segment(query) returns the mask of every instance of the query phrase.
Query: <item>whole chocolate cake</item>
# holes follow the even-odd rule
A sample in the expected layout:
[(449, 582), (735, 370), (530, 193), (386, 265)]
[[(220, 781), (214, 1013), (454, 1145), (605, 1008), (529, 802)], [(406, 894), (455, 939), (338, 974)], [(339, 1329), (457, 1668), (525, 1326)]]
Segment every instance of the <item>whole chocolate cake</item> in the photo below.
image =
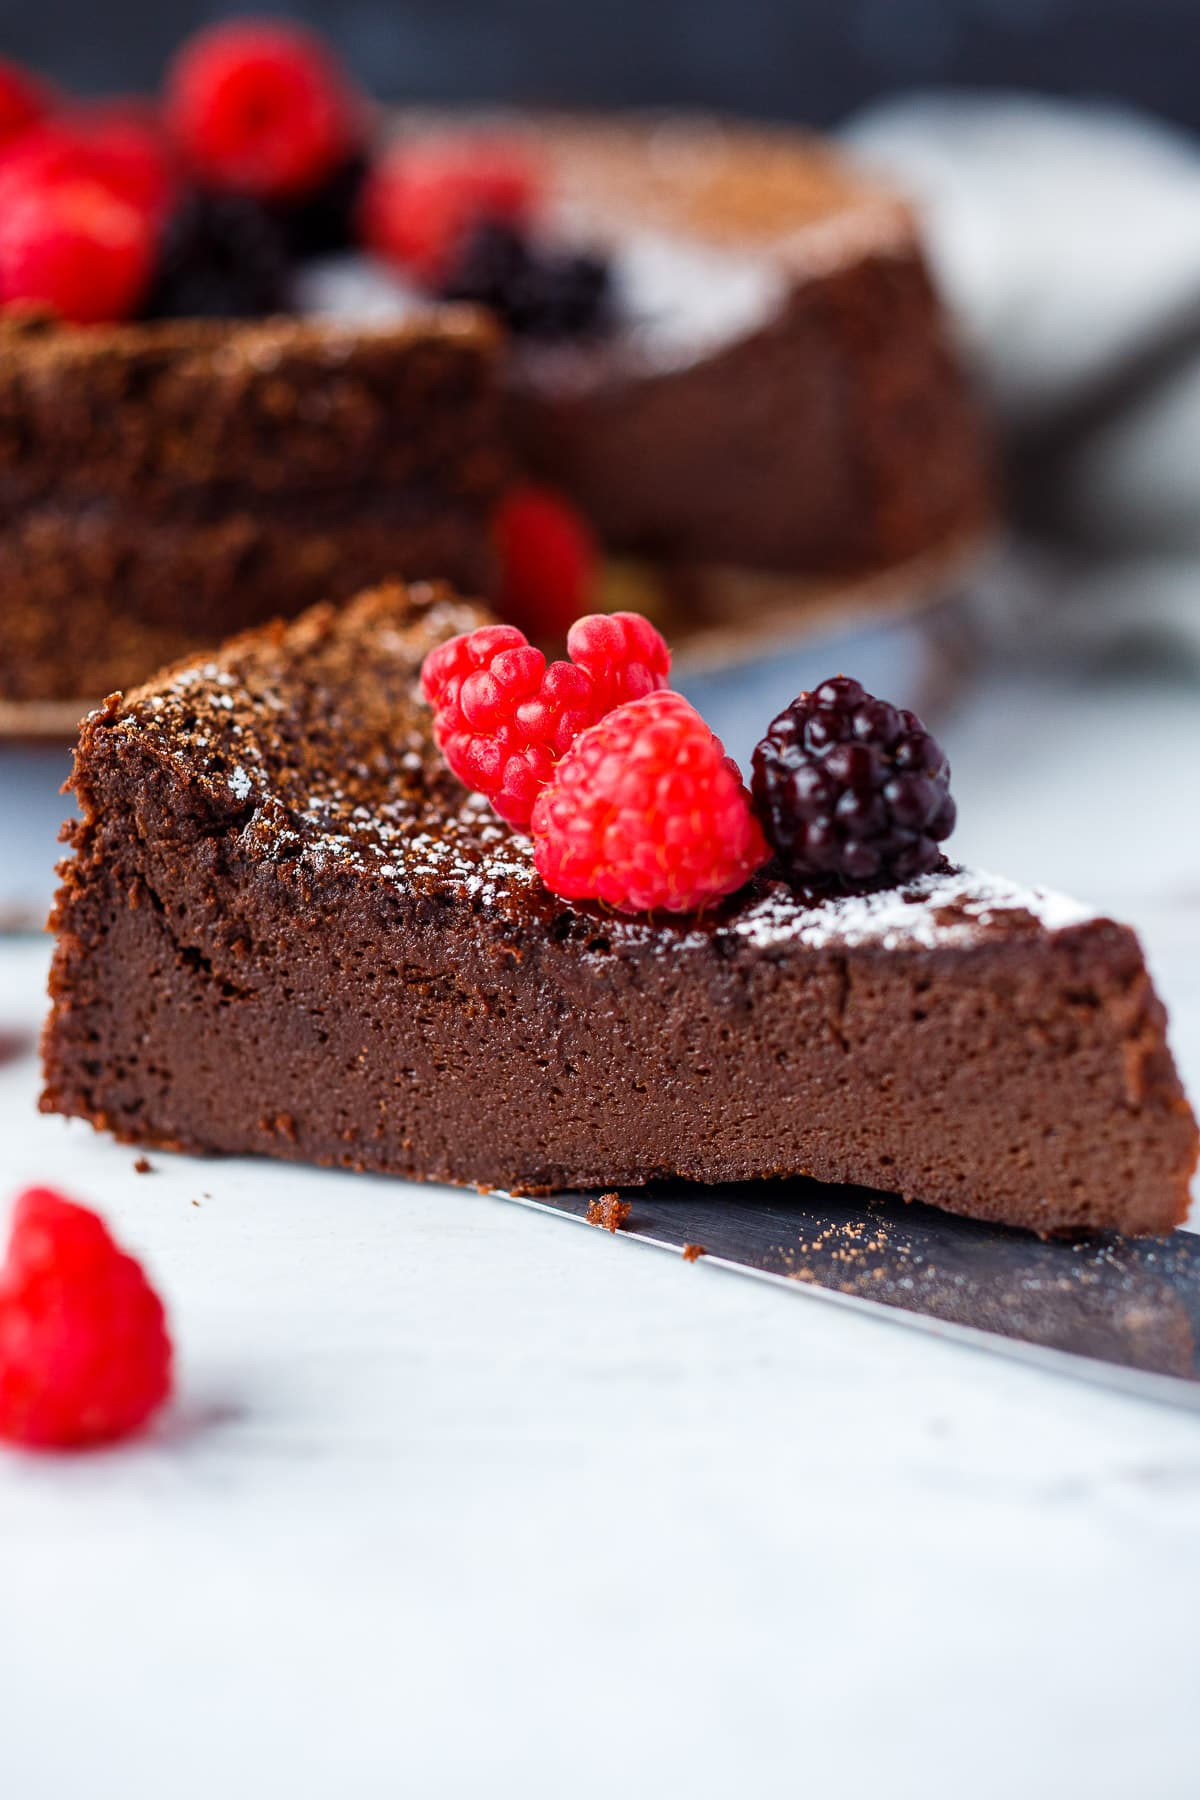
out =
[(1051, 1233), (1084, 1228), (1163, 1233), (1185, 1216), (1198, 1136), (1166, 1043), (1164, 1014), (1132, 931), (1070, 902), (949, 865), (877, 892), (821, 896), (789, 888), (768, 865), (735, 894), (698, 914), (633, 917), (553, 895), (538, 876), (532, 843), (456, 782), (434, 746), (417, 676), (430, 649), (488, 618), (441, 588), (393, 586), (239, 638), (98, 709), (84, 723), (73, 782), (81, 810), (54, 917), (53, 1011), (46, 1032), (44, 1109), (82, 1117), (128, 1141), (196, 1151), (257, 1152), (397, 1175), (530, 1191), (582, 1186), (610, 1189), (671, 1176), (718, 1183), (799, 1173), (896, 1192), (959, 1212)]
[[(20, 725), (18, 705), (95, 697), (206, 641), (391, 575), (445, 577), (482, 592), (549, 639), (561, 625), (539, 576), (572, 540), (573, 617), (628, 589), (712, 659), (788, 635), (833, 607), (913, 601), (946, 591), (988, 531), (991, 501), (986, 439), (906, 205), (810, 135), (709, 120), (396, 115), (385, 130), (326, 47), (298, 26), (261, 19), (211, 26), (180, 48), (158, 105), (68, 106), (31, 83), (28, 122), (0, 159), (0, 632), (0, 731)], [(493, 567), (503, 463), (569, 515), (536, 529), (519, 569)], [(486, 309), (503, 334), (469, 318), (448, 301)]]
[(992, 505), (983, 428), (929, 274), (916, 221), (901, 196), (861, 175), (830, 146), (800, 132), (774, 131), (709, 119), (668, 118), (643, 122), (549, 122), (534, 134), (552, 172), (560, 233), (612, 246), (618, 324), (606, 340), (565, 346), (518, 345), (509, 380), (518, 443), (532, 467), (571, 493), (608, 543), (666, 561), (802, 571), (889, 566), (981, 533)]
[[(639, 580), (681, 640), (691, 633), (728, 655), (741, 636), (778, 641), (851, 590), (861, 605), (942, 594), (971, 566), (995, 521), (991, 454), (984, 423), (927, 266), (919, 226), (906, 201), (811, 134), (704, 118), (414, 117), (402, 121), (397, 154), (432, 135), (521, 145), (546, 186), (539, 228), (545, 240), (605, 269), (604, 304), (581, 330), (549, 329), (538, 308), (509, 306), (512, 335), (505, 370), (511, 440), (523, 469), (564, 493), (591, 523), (608, 551), (637, 561)], [(422, 290), (395, 267), (344, 256), (313, 265), (300, 281), (305, 304), (350, 316), (389, 317)], [(461, 273), (444, 291), (502, 308), (532, 277), (485, 242), (486, 266)]]

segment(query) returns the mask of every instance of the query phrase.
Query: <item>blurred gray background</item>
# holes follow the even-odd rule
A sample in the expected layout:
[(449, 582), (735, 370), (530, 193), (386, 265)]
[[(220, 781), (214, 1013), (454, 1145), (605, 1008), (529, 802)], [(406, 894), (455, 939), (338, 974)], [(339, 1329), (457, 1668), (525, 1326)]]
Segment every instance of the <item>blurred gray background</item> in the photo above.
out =
[(593, 104), (636, 103), (708, 104), (827, 125), (867, 102), (912, 86), (1018, 86), (1063, 96), (1097, 96), (1131, 101), (1186, 124), (1200, 124), (1200, 86), (1196, 79), (1200, 11), (1195, 0), (684, 0), (352, 0), (313, 0), (303, 6), (234, 8), (185, 0), (110, 0), (101, 10), (83, 0), (41, 7), (5, 0), (0, 10), (0, 50), (38, 65), (82, 91), (151, 87), (179, 37), (205, 21), (239, 9), (307, 18), (331, 35), (363, 82), (385, 97), (454, 99), (493, 96)]

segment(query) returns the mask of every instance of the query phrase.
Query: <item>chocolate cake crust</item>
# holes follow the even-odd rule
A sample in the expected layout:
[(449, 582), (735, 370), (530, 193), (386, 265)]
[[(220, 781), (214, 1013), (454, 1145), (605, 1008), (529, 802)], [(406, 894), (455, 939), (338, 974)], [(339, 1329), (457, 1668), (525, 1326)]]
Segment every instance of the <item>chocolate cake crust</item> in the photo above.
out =
[(1165, 1041), (1164, 1017), (1132, 931), (1071, 904), (948, 867), (903, 890), (831, 901), (797, 894), (765, 875), (708, 915), (670, 920), (625, 917), (555, 899), (534, 874), (529, 843), (458, 786), (432, 747), (416, 677), (427, 649), (485, 616), (440, 588), (390, 588), (242, 638), (93, 713), (82, 728), (74, 782), (82, 811), (52, 923), (57, 933), (42, 1107), (83, 1117), (131, 1142), (200, 1151), (259, 1152), (399, 1175), (522, 1190), (618, 1188), (672, 1175), (715, 1183), (798, 1173), (894, 1191), (962, 1212), (1051, 1233), (1090, 1227), (1161, 1233), (1183, 1218), (1198, 1137)]

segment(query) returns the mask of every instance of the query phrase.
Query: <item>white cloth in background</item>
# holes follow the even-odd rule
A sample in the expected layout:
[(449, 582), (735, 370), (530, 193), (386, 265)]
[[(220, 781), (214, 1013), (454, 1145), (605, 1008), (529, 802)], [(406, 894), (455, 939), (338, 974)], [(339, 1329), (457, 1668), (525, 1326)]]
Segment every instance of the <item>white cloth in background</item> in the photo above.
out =
[(917, 95), (876, 108), (852, 123), (846, 135), (856, 152), (905, 185), (921, 205), (935, 267), (1002, 431), (1012, 475), (1018, 542), (992, 587), (987, 616), (999, 635), (1043, 653), (1052, 643), (1070, 650), (1125, 647), (1135, 638), (1186, 645), (1200, 666), (1200, 145), (1184, 134), (1115, 108), (1008, 95)]

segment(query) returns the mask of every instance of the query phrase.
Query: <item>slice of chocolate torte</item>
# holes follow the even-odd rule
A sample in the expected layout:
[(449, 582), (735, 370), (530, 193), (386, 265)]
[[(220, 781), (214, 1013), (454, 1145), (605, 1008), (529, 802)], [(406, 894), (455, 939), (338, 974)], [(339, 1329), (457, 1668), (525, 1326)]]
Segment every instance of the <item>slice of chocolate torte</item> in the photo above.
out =
[(675, 1176), (715, 1184), (799, 1173), (879, 1189), (1048, 1234), (1090, 1228), (1163, 1233), (1185, 1216), (1198, 1136), (1165, 1040), (1165, 1019), (1132, 931), (1069, 902), (946, 865), (897, 889), (818, 900), (764, 874), (700, 915), (632, 917), (554, 897), (535, 872), (531, 842), (459, 785), (434, 747), (417, 677), (429, 649), (487, 617), (441, 588), (393, 586), (244, 636), (95, 711), (84, 723), (73, 782), (81, 810), (53, 919), (57, 935), (42, 1108), (84, 1118), (130, 1142), (195, 1151), (254, 1152), (402, 1176), (527, 1191), (622, 1186)]

